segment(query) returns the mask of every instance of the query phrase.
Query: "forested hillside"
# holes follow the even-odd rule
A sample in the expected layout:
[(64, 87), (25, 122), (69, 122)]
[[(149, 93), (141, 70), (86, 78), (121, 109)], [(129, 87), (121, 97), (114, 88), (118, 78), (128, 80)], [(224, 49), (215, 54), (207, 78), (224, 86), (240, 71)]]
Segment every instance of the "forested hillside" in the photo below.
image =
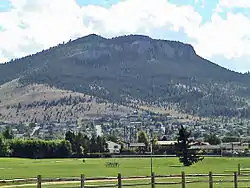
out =
[(15, 60), (5, 64), (0, 65), (0, 83), (3, 84), (19, 78), (19, 82), (23, 85), (36, 84), (45, 84), (59, 89), (68, 90), (75, 92), (82, 93), (122, 105), (128, 105), (132, 103), (136, 105), (146, 104), (151, 105), (156, 105), (176, 109), (181, 112), (199, 116), (210, 116), (249, 117), (250, 111), (248, 102), (250, 95), (250, 78), (248, 74), (241, 74), (228, 70), (198, 56), (191, 45), (175, 41), (157, 40), (145, 36), (137, 35), (122, 36), (110, 39), (107, 39), (97, 35), (90, 35), (68, 42), (30, 56)]

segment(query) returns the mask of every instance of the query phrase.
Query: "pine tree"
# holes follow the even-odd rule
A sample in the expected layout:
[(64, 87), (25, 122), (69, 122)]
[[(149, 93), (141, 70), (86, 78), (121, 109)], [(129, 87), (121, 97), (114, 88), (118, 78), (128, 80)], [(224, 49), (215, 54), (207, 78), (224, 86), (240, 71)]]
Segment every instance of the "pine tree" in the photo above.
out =
[(10, 127), (6, 127), (2, 134), (5, 139), (13, 139), (14, 137), (14, 135)]
[(186, 129), (188, 128), (184, 128), (183, 124), (179, 130), (178, 137), (178, 138), (176, 146), (176, 153), (179, 158), (179, 161), (185, 165), (183, 166), (189, 166), (201, 160), (203, 160), (203, 157), (198, 156), (198, 151), (194, 149), (190, 149), (191, 145), (190, 144), (191, 142), (189, 138), (191, 134), (191, 132)]
[(8, 151), (6, 142), (5, 141), (4, 137), (0, 134), (0, 157), (4, 157), (7, 156), (8, 152), (6, 151)]
[(140, 152), (144, 153), (147, 149), (149, 145), (148, 137), (146, 133), (144, 131), (140, 131), (138, 134), (137, 139), (139, 143), (144, 143), (145, 144), (145, 148), (143, 147), (141, 147), (139, 148)]

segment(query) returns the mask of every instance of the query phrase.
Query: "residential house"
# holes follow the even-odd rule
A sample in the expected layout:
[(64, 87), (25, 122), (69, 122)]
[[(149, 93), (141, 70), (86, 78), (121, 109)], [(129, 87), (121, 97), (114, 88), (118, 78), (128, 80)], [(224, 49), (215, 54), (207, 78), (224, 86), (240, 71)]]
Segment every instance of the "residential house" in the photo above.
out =
[(157, 140), (156, 145), (157, 146), (154, 152), (158, 154), (174, 154), (175, 152), (175, 144), (178, 142), (176, 141), (158, 141)]
[(192, 144), (191, 149), (200, 149), (205, 151), (209, 153), (218, 153), (218, 151), (221, 155), (228, 154), (236, 154), (240, 152), (244, 152), (248, 147), (249, 146), (245, 143), (236, 142), (233, 142), (229, 143), (222, 143), (218, 145), (193, 145)]
[(121, 145), (111, 141), (107, 141), (106, 144), (107, 142), (109, 152), (112, 153), (120, 153), (121, 147)]
[(147, 149), (145, 143), (130, 143), (129, 146), (129, 148), (135, 150), (136, 152), (136, 150), (140, 153), (145, 153)]

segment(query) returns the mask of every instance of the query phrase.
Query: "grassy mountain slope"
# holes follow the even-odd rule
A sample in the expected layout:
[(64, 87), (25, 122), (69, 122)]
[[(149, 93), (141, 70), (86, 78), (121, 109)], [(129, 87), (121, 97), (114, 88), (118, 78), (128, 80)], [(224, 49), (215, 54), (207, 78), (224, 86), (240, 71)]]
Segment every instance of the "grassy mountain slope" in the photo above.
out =
[(18, 123), (21, 122), (25, 122), (58, 121), (73, 121), (86, 118), (92, 118), (107, 114), (114, 115), (124, 115), (129, 112), (133, 110), (132, 108), (114, 104), (91, 96), (80, 93), (64, 90), (57, 89), (46, 85), (41, 84), (23, 85), (19, 83), (19, 80), (14, 80), (0, 86), (0, 119), (3, 121)]
[(108, 101), (123, 105), (135, 104), (139, 106), (148, 105), (156, 105), (163, 108), (173, 108), (183, 113), (187, 113), (198, 116), (232, 116), (248, 117), (248, 101), (250, 96), (249, 89), (249, 76), (228, 70), (202, 58), (196, 54), (192, 46), (181, 42), (152, 39), (146, 36), (134, 35), (115, 37), (117, 38), (107, 39), (97, 35), (90, 35), (75, 40), (62, 44), (31, 56), (19, 59), (0, 66), (0, 83), (2, 84), (18, 78), (23, 85), (28, 86), (31, 84), (45, 84), (54, 87), (79, 93), (84, 93), (91, 96), (95, 96)]

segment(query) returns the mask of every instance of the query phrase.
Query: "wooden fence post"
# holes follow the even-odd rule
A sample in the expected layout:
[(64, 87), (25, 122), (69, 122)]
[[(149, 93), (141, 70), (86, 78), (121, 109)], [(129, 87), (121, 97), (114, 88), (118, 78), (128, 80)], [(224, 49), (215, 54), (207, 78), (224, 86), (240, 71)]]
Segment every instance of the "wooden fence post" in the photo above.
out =
[(182, 188), (185, 188), (185, 172), (183, 170), (181, 174), (182, 178)]
[(42, 187), (41, 184), (42, 180), (41, 182), (41, 175), (38, 175), (37, 178), (37, 188), (41, 188)]
[(151, 187), (154, 188), (155, 188), (155, 176), (154, 172), (152, 172), (151, 177)]
[(118, 180), (118, 188), (122, 188), (122, 180), (121, 175), (122, 174), (118, 173), (118, 178), (117, 176)]
[(238, 181), (237, 172), (234, 172), (234, 188), (238, 188)]
[(84, 188), (85, 178), (83, 174), (81, 174), (81, 188)]
[(210, 170), (209, 175), (209, 188), (213, 188), (213, 181), (212, 172)]
[(241, 166), (242, 165), (238, 164), (238, 175), (241, 175)]

